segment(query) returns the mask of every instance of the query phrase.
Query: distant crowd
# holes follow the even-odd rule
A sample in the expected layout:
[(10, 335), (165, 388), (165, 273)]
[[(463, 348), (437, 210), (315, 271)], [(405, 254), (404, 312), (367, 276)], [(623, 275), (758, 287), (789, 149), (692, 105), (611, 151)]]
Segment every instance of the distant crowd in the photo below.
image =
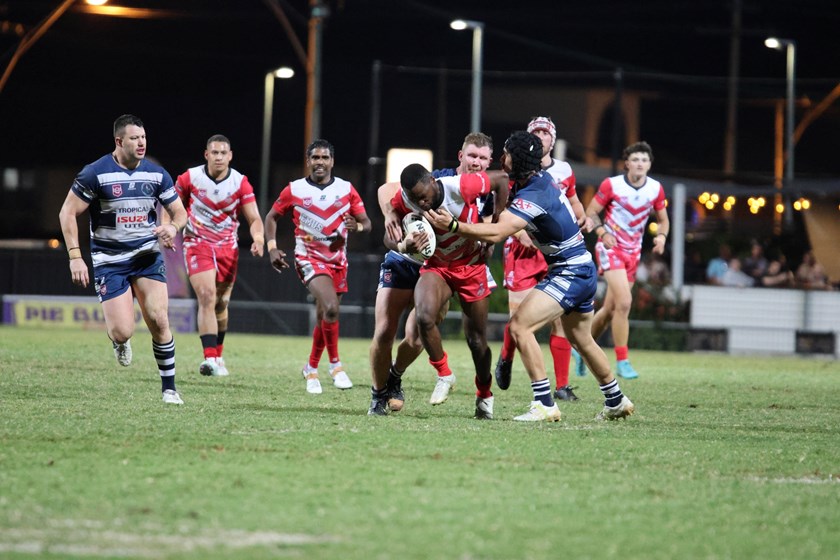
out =
[[(688, 254), (685, 270), (685, 284), (704, 284), (734, 287), (759, 287), (790, 288), (812, 290), (833, 290), (839, 288), (831, 283), (825, 270), (809, 249), (803, 256), (800, 264), (794, 268), (789, 263), (785, 254), (780, 251), (774, 251), (770, 256), (766, 255), (764, 247), (759, 241), (753, 240), (750, 244), (749, 252), (745, 255), (734, 254), (729, 244), (720, 244), (718, 256), (704, 263), (698, 250)], [(648, 259), (644, 263), (649, 271), (650, 284), (670, 285), (670, 273), (664, 261)]]

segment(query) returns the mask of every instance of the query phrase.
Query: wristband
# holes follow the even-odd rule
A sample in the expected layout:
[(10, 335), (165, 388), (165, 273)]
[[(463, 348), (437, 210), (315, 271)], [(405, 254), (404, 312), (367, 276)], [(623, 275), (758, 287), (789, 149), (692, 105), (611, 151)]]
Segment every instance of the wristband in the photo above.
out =
[(68, 249), (68, 252), (69, 260), (81, 259), (82, 257), (81, 251), (79, 247), (75, 247)]
[(264, 244), (265, 240), (264, 241), (264, 236), (260, 234), (256, 234), (258, 235), (253, 236), (253, 242), (254, 242), (261, 246)]
[(358, 222), (356, 224), (356, 230), (357, 232), (361, 232), (364, 231), (364, 227), (362, 223)]
[(277, 248), (277, 243), (275, 239), (269, 239), (267, 243), (267, 248), (269, 251), (278, 249)]
[(661, 236), (665, 237), (666, 241), (668, 236), (666, 233), (658, 233), (656, 236), (656, 237)]
[(458, 231), (459, 227), (459, 223), (457, 219), (453, 217), (452, 221), (450, 223), (447, 228), (449, 232), (454, 233)]
[[(595, 230), (596, 235), (599, 239), (603, 237), (607, 232), (605, 227), (603, 225), (599, 225)], [(599, 234), (597, 231), (598, 228), (601, 228), (602, 229), (602, 233)]]

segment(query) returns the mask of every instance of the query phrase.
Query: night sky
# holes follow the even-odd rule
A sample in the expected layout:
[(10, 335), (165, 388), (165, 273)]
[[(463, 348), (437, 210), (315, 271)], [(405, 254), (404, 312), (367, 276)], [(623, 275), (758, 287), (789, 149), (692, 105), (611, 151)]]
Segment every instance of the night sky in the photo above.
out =
[[(388, 146), (429, 145), (453, 157), (469, 125), (471, 33), (449, 30), (448, 22), (456, 16), (485, 22), (485, 87), (521, 86), (531, 80), (561, 87), (609, 86), (615, 67), (624, 68), (626, 89), (643, 89), (660, 101), (642, 105), (641, 136), (654, 144), (660, 173), (721, 171), (732, 2), (723, 0), (619, 2), (615, 1), (505, 3), (455, 0), (446, 2), (347, 0), (326, 2), (331, 14), (325, 24), (323, 52), (322, 134), (337, 146), (337, 165), (363, 165), (371, 155), (383, 155)], [(271, 68), (288, 64), (298, 72), (290, 81), (277, 80), (272, 160), (293, 164), (302, 161), (306, 74), (277, 18), (263, 0), (111, 0), (111, 5), (167, 10), (148, 19), (128, 19), (89, 14), (74, 6), (20, 59), (0, 97), (0, 166), (80, 167), (112, 149), (110, 126), (117, 115), (130, 112), (145, 119), (151, 153), (175, 172), (200, 160), (206, 138), (220, 131), (232, 139), (237, 165), (256, 178), (260, 149), (264, 74)], [(742, 0), (738, 171), (760, 182), (772, 175), (773, 117), (770, 99), (784, 97), (785, 54), (764, 47), (764, 37), (774, 35), (797, 40), (797, 95), (818, 103), (840, 80), (840, 3), (832, 1), (765, 2)], [(840, 160), (832, 152), (840, 142), (840, 104), (836, 104), (810, 126), (797, 147), (797, 173), (803, 176), (840, 175)], [(34, 26), (61, 3), (57, 0), (0, 0), (0, 21)], [(378, 59), (385, 64), (379, 154), (370, 153), (371, 64)], [(308, 1), (279, 0), (302, 44), (306, 47)], [(441, 123), (437, 77), (432, 74), (408, 73), (397, 68), (453, 70), (445, 86), (445, 120)], [(512, 127), (485, 113), (483, 128), (501, 142)], [(8, 64), (18, 38), (10, 31), (0, 34), (3, 68)], [(522, 115), (539, 114), (540, 107), (522, 107)]]

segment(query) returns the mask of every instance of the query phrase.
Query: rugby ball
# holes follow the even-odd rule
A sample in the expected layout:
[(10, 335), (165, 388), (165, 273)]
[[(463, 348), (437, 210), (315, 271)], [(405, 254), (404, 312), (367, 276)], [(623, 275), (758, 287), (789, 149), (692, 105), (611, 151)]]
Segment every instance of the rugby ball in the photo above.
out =
[(434, 254), (436, 247), (436, 235), (430, 223), (419, 213), (409, 213), (403, 219), (403, 229), (407, 237), (414, 232), (426, 233), (429, 240), (429, 244), (417, 253), (409, 254), (415, 259), (421, 261), (430, 258)]

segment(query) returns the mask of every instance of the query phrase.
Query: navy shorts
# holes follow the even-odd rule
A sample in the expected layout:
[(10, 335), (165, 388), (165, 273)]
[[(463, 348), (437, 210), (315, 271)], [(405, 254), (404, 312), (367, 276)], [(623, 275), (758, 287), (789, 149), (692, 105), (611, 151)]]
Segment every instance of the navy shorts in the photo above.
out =
[(94, 287), (100, 303), (121, 295), (131, 287), (131, 281), (137, 278), (147, 278), (166, 283), (166, 269), (162, 254), (158, 252), (150, 252), (126, 262), (102, 265), (94, 268)]
[(380, 266), (380, 271), (378, 289), (387, 288), (414, 290), (419, 278), (419, 272), (421, 265), (405, 258), (393, 251), (389, 251), (386, 255), (384, 260)]
[(585, 313), (594, 311), (594, 299), (597, 288), (597, 269), (593, 261), (585, 264), (564, 266), (557, 266), (549, 269), (548, 274), (534, 287), (548, 295), (558, 302), (566, 313), (574, 311)]

